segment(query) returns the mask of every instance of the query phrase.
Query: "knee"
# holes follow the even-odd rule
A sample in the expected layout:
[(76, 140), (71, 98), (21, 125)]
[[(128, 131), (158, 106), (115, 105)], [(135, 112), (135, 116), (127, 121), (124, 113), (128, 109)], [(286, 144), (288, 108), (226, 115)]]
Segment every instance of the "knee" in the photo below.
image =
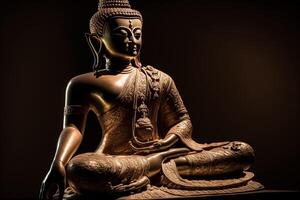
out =
[(230, 149), (235, 152), (240, 153), (246, 156), (253, 157), (254, 157), (254, 151), (252, 147), (248, 144), (244, 142), (238, 141), (234, 141), (230, 143)]
[(250, 168), (252, 164), (254, 161), (255, 156), (253, 148), (248, 144), (244, 142), (239, 141), (235, 141), (230, 143), (230, 149), (234, 152), (241, 163), (244, 164), (245, 168), (245, 170)]
[(107, 172), (110, 170), (105, 168), (105, 166), (99, 166), (99, 160), (102, 158), (95, 158), (100, 156), (99, 155), (95, 155), (92, 153), (84, 153), (86, 154), (81, 154), (77, 156), (76, 156), (69, 161), (66, 167), (66, 170), (67, 180), (70, 186), (72, 186), (76, 191), (80, 192), (101, 191), (105, 191), (109, 189), (108, 181), (109, 183), (108, 178), (109, 177), (105, 176), (105, 172)]
[(82, 176), (83, 173), (87, 173), (87, 172), (91, 167), (90, 168), (90, 163), (89, 154), (80, 154), (71, 159), (67, 164), (66, 169), (67, 177), (72, 179), (77, 177)]

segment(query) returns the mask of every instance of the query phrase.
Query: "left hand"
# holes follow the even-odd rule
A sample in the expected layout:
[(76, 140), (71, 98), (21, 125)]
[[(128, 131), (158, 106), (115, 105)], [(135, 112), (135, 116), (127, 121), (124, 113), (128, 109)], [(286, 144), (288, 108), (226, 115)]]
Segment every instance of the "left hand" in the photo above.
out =
[(152, 147), (153, 145), (153, 148), (159, 149), (164, 146), (165, 146), (165, 142), (166, 143), (163, 139), (159, 139), (161, 140), (158, 140), (151, 145)]
[(174, 134), (171, 134), (166, 137), (167, 138), (157, 140), (151, 145), (147, 147), (144, 147), (140, 149), (137, 149), (137, 154), (142, 153), (151, 153), (164, 150), (169, 148), (173, 145), (178, 141), (178, 137)]
[(169, 147), (168, 143), (165, 140), (162, 139), (155, 141), (153, 144), (140, 150), (139, 149), (137, 153), (152, 153), (163, 150), (167, 149)]
[(136, 152), (135, 154), (139, 154), (143, 153), (141, 154), (145, 153), (147, 154), (159, 151), (163, 149), (164, 145), (165, 142), (162, 140), (158, 140), (156, 141), (151, 145), (146, 147), (138, 148), (134, 149), (136, 150)]

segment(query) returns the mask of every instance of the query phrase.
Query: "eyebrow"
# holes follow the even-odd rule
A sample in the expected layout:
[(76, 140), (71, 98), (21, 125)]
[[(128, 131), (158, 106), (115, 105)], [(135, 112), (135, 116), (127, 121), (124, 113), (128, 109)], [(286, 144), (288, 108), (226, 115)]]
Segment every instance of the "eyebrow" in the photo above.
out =
[[(118, 27), (112, 30), (113, 31), (115, 31), (122, 28), (126, 29), (131, 30), (129, 27), (123, 26), (118, 26)], [(133, 30), (140, 29), (141, 29), (141, 26), (137, 26), (132, 29)]]
[(132, 29), (133, 32), (137, 30), (137, 29), (141, 29), (141, 27), (136, 27)]

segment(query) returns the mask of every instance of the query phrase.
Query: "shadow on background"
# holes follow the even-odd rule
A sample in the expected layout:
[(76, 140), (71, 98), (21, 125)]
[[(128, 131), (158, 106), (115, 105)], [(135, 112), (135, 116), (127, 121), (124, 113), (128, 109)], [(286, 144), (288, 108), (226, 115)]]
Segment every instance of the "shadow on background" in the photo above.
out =
[[(299, 13), (295, 1), (205, 0), (162, 0), (158, 1), (132, 0), (132, 6), (143, 12), (144, 20), (142, 60), (144, 64), (150, 64), (170, 74), (174, 79), (191, 116), (194, 127), (194, 138), (200, 142), (207, 142), (229, 140), (241, 140), (251, 144), (256, 151), (256, 160), (252, 170), (256, 173), (256, 179), (272, 189), (299, 189), (299, 121), (300, 117), (299, 108), (300, 79), (299, 66)], [(0, 57), (1, 71), (1, 118), (0, 151), (1, 155), (0, 180), (0, 198), (30, 198), (37, 197), (41, 182), (50, 166), (56, 146), (56, 142), (62, 126), (65, 87), (72, 76), (91, 71), (92, 57), (84, 38), (84, 33), (89, 31), (88, 26), (89, 20), (97, 8), (97, 0), (85, 1), (58, 0), (28, 1), (3, 1), (1, 7), (1, 52)], [(90, 127), (86, 137), (99, 138), (100, 126), (95, 129)], [(84, 144), (91, 142), (96, 146), (95, 140), (91, 139)], [(91, 147), (87, 145), (81, 148), (86, 150)]]

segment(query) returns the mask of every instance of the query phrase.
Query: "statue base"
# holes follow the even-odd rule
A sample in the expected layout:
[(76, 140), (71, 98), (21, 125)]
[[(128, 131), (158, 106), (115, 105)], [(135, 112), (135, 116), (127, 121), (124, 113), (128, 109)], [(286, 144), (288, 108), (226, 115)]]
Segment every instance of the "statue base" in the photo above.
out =
[[(199, 191), (199, 195), (194, 195), (197, 193), (192, 191), (192, 195), (189, 195), (187, 191), (185, 196), (179, 196), (159, 197), (154, 199), (185, 199), (206, 200), (221, 200), (219, 199), (226, 200), (274, 200), (279, 199), (277, 200), (288, 199), (299, 199), (300, 195), (300, 191), (288, 190), (268, 190), (262, 189), (253, 191), (243, 192), (234, 192), (235, 188), (228, 193), (225, 193), (225, 191)], [(257, 183), (250, 183), (253, 187), (254, 185), (258, 186), (261, 184)], [(129, 199), (131, 198), (123, 197), (118, 199)], [(218, 193), (211, 193), (213, 192), (220, 192)]]
[(264, 186), (257, 182), (253, 181), (249, 181), (246, 185), (232, 188), (215, 190), (187, 190), (175, 189), (171, 189), (164, 187), (158, 187), (152, 186), (145, 191), (127, 196), (119, 198), (117, 199), (119, 200), (132, 199), (165, 199), (188, 198), (203, 197), (212, 195), (216, 196), (217, 195), (235, 194), (253, 191), (261, 190), (265, 187)]
[(231, 200), (230, 196), (239, 196), (247, 194), (254, 191), (263, 191), (264, 186), (259, 183), (254, 181), (250, 181), (245, 185), (226, 189), (212, 190), (191, 190), (171, 189), (164, 187), (149, 186), (146, 190), (138, 193), (116, 197), (104, 195), (91, 196), (79, 195), (70, 189), (66, 190), (63, 200), (90, 200), (111, 199), (123, 200), (128, 199), (184, 199), (189, 198), (195, 199), (210, 198), (214, 199), (214, 197), (219, 197), (228, 196)]

